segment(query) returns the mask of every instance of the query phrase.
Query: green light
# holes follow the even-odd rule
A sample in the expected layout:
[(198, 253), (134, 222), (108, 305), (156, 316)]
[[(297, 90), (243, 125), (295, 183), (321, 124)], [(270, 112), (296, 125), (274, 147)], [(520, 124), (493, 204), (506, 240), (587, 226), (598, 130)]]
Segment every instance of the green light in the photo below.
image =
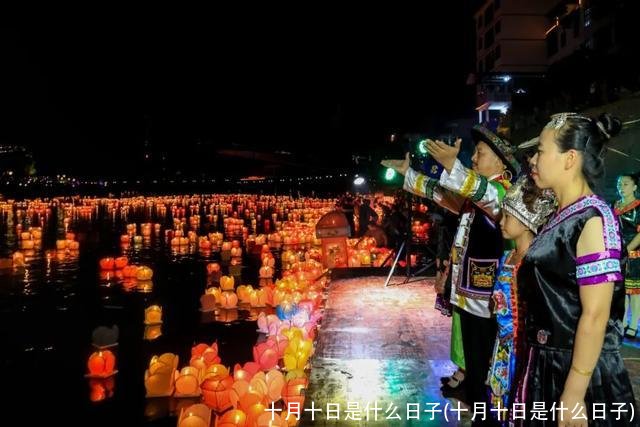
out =
[(426, 139), (418, 142), (418, 149), (419, 153), (424, 155), (427, 154), (427, 150), (426, 145), (427, 141)]
[(391, 168), (387, 168), (386, 172), (385, 173), (385, 180), (390, 181), (394, 179), (396, 175), (396, 174), (395, 170)]

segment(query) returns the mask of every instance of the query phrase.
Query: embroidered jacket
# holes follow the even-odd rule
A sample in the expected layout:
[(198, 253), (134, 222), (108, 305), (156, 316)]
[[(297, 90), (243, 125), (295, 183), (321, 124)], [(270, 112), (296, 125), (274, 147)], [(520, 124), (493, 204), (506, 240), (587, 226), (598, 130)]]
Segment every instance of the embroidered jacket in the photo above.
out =
[(450, 173), (443, 172), (438, 181), (411, 169), (405, 174), (404, 189), (420, 196), (431, 199), (443, 207), (459, 215), (459, 223), (452, 247), (450, 263), (451, 285), (451, 303), (472, 314), (486, 318), (492, 317), (489, 304), (500, 259), (503, 253), (503, 240), (500, 229), (496, 224), (496, 219), (500, 211), (500, 203), (509, 185), (508, 181), (499, 181), (497, 176), (488, 179), (463, 166), (457, 159)]

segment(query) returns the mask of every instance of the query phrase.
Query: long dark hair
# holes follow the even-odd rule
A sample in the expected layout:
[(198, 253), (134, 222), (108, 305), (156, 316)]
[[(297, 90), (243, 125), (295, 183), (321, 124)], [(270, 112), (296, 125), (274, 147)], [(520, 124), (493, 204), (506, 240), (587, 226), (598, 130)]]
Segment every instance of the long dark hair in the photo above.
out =
[(596, 119), (578, 115), (570, 115), (566, 118), (566, 122), (558, 130), (556, 137), (557, 143), (561, 152), (565, 152), (572, 149), (583, 152), (582, 172), (589, 186), (593, 189), (598, 180), (604, 175), (604, 158), (607, 151), (606, 145), (609, 140), (620, 132), (622, 125), (620, 120), (604, 112)]

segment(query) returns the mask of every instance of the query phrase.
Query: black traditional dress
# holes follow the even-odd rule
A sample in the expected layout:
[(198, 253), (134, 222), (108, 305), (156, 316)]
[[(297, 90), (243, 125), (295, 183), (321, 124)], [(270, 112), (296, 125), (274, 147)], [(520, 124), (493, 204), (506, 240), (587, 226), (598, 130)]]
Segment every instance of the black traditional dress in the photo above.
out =
[[(625, 246), (633, 240), (640, 230), (640, 200), (635, 200), (626, 206), (621, 206), (616, 203), (615, 212), (620, 220), (622, 238)], [(640, 294), (640, 250), (629, 251), (628, 260), (625, 273), (625, 285), (626, 293), (631, 295)]]
[[(602, 199), (595, 195), (582, 198), (558, 212), (544, 227), (534, 240), (518, 272), (518, 288), (526, 308), (525, 331), (528, 348), (526, 366), (521, 376), (516, 400), (528, 410), (525, 425), (556, 425), (556, 421), (552, 421), (557, 414), (550, 411), (560, 398), (571, 367), (575, 335), (582, 309), (579, 294), (580, 286), (594, 286), (608, 282), (614, 282), (613, 298), (603, 346), (585, 397), (590, 425), (640, 425), (631, 384), (620, 353), (623, 336), (623, 322), (625, 290), (621, 263), (622, 247), (618, 221), (611, 209)], [(605, 251), (576, 258), (577, 242), (587, 220), (597, 216), (603, 220)], [(594, 403), (598, 410), (605, 408), (606, 420), (594, 419)], [(535, 405), (540, 411), (531, 412)], [(546, 415), (547, 421), (541, 420)]]

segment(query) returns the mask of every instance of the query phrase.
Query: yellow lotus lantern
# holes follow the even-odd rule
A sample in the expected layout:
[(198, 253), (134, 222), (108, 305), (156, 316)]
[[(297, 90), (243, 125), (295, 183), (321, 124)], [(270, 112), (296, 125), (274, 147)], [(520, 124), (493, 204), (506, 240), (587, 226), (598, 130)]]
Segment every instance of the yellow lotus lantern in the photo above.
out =
[(178, 420), (178, 427), (210, 427), (211, 423), (211, 411), (205, 404), (195, 404), (181, 410)]
[(268, 295), (264, 288), (262, 289), (255, 290), (251, 293), (249, 302), (252, 308), (253, 307), (265, 307), (267, 302)]
[(153, 271), (150, 267), (146, 266), (138, 266), (136, 272), (136, 276), (137, 280), (151, 280), (153, 276)]
[(284, 364), (286, 369), (289, 370), (304, 369), (312, 352), (313, 344), (310, 339), (305, 340), (297, 338), (290, 340), (289, 345), (285, 351), (284, 358)]
[(220, 286), (223, 291), (233, 291), (234, 289), (235, 282), (233, 276), (222, 276), (220, 280)]
[(238, 298), (241, 303), (249, 303), (251, 299), (251, 295), (254, 291), (251, 285), (239, 285), (236, 291)]
[(166, 353), (159, 356), (152, 356), (149, 367), (146, 371), (144, 380), (147, 397), (158, 397), (173, 395), (175, 375), (178, 364), (178, 356), (171, 353)]

